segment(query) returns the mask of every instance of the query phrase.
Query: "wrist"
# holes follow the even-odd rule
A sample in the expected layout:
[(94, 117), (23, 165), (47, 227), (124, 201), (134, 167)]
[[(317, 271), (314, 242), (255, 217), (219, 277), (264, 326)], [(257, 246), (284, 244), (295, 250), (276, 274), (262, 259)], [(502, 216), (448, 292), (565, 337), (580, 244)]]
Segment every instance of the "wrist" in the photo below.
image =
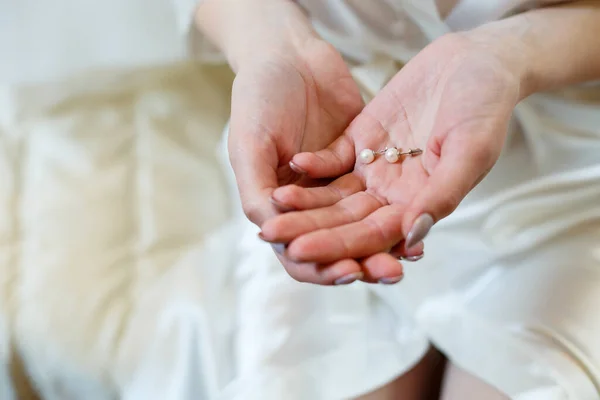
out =
[(501, 20), (486, 24), (467, 32), (460, 34), (465, 36), (474, 47), (475, 51), (479, 52), (484, 56), (488, 56), (496, 62), (496, 67), (508, 75), (511, 81), (518, 86), (518, 102), (541, 89), (540, 84), (532, 68), (531, 58), (535, 57), (533, 50), (523, 39), (524, 27), (509, 20)]
[(600, 1), (574, 1), (551, 7), (544, 7), (526, 12), (498, 21), (487, 24), (471, 32), (471, 36), (475, 37), (479, 36), (489, 43), (494, 42), (492, 46), (505, 61), (506, 66), (519, 75), (521, 99), (533, 93), (550, 90), (600, 79), (600, 54), (597, 50), (597, 43), (600, 36)]
[(252, 1), (242, 0), (207, 0), (197, 9), (196, 20), (198, 26), (224, 53), (235, 72), (242, 66), (256, 63), (275, 54), (286, 55), (292, 55), (305, 45), (318, 37), (310, 22), (301, 8), (291, 0), (256, 0)]

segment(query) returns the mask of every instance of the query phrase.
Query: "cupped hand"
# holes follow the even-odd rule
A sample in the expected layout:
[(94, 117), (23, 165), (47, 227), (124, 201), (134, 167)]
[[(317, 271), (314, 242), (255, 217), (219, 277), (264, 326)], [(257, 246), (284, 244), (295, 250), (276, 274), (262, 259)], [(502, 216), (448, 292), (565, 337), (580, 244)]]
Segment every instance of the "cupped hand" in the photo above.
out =
[[(235, 79), (232, 94), (232, 107), (228, 145), (230, 158), (235, 174), (244, 210), (249, 219), (258, 225), (285, 210), (281, 205), (277, 208), (273, 203), (272, 192), (282, 185), (294, 183), (300, 187), (311, 187), (323, 182), (301, 173), (302, 169), (290, 166), (290, 160), (297, 153), (324, 149), (340, 136), (351, 121), (362, 109), (364, 105), (358, 88), (340, 55), (328, 44), (318, 38), (304, 43), (298, 47), (290, 47), (279, 53), (275, 51), (241, 67)], [(326, 269), (312, 263), (299, 264), (292, 262), (280, 254), (279, 259), (292, 277), (301, 281), (323, 284), (346, 281), (361, 277), (361, 268), (350, 262)], [(391, 272), (383, 270), (380, 274), (396, 274), (400, 267), (395, 265)]]
[[(311, 188), (289, 185), (275, 190), (272, 195), (283, 208), (298, 210), (269, 219), (262, 226), (262, 235), (266, 240), (288, 244), (285, 255), (296, 262), (311, 262), (332, 266), (355, 259), (360, 263), (380, 266), (391, 262), (388, 251), (418, 252), (422, 240), (434, 223), (450, 214), (473, 187), (486, 175), (498, 158), (505, 140), (509, 118), (520, 96), (519, 77), (489, 43), (478, 42), (464, 35), (453, 34), (442, 38), (428, 46), (402, 69), (353, 121), (341, 137), (324, 150), (297, 154), (291, 160), (311, 178), (339, 177), (328, 185)], [(381, 155), (368, 165), (361, 162), (359, 155), (362, 149), (380, 150), (388, 147), (398, 147), (403, 151), (420, 148), (424, 154), (413, 156), (402, 156), (397, 163), (390, 163)]]

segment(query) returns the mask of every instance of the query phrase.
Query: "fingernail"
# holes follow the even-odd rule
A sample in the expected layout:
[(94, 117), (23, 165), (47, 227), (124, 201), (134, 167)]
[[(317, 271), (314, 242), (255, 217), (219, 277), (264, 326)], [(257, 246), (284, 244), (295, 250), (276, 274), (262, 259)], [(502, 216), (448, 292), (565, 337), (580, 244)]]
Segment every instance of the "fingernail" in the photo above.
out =
[(295, 172), (299, 174), (306, 174), (306, 171), (305, 171), (294, 163), (295, 162), (291, 161), (289, 163), (290, 168)]
[(272, 243), (271, 245), (274, 251), (279, 254), (283, 254), (285, 251), (287, 246), (283, 243)]
[(401, 276), (391, 277), (387, 277), (379, 279), (379, 283), (386, 285), (391, 285), (399, 283), (404, 277), (404, 275), (399, 275)]
[(402, 257), (402, 261), (403, 260), (411, 262), (415, 262), (420, 260), (424, 257), (424, 253), (421, 254), (413, 256)]
[(336, 285), (347, 285), (352, 283), (358, 280), (363, 278), (364, 274), (361, 272), (358, 272), (350, 274), (337, 279), (334, 283)]
[(273, 250), (279, 254), (283, 254), (287, 248), (287, 244), (283, 243), (273, 243), (268, 241), (260, 231), (257, 235), (261, 240), (266, 242), (270, 244), (272, 246)]
[(285, 205), (282, 203), (276, 200), (272, 197), (271, 196), (270, 201), (277, 209), (278, 209), (282, 212), (288, 212), (296, 210), (292, 207)]
[(409, 249), (424, 239), (427, 235), (432, 227), (434, 223), (433, 217), (428, 214), (421, 214), (415, 221), (411, 229), (406, 238), (405, 247), (407, 249)]

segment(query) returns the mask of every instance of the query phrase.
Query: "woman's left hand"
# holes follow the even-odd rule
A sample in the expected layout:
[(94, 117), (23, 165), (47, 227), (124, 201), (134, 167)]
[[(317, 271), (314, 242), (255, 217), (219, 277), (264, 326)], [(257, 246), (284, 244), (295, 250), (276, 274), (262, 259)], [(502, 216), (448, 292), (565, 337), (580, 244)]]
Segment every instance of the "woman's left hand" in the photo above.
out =
[[(327, 186), (310, 188), (288, 185), (275, 190), (272, 197), (283, 206), (296, 210), (275, 217), (262, 224), (262, 237), (267, 241), (288, 243), (285, 255), (297, 262), (315, 262), (325, 265), (352, 260), (364, 266), (376, 264), (382, 267), (398, 261), (394, 255), (417, 253), (422, 246), (421, 242), (433, 224), (451, 213), (473, 187), (477, 185), (497, 161), (504, 143), (511, 114), (521, 97), (520, 83), (522, 75), (514, 55), (506, 55), (491, 44), (473, 38), (467, 34), (450, 34), (432, 43), (407, 64), (365, 108), (350, 125), (342, 136), (326, 149), (313, 153), (298, 153), (291, 161), (313, 178), (340, 177)], [(388, 147), (397, 147), (404, 151), (417, 148), (424, 149), (423, 155), (402, 156), (397, 163), (390, 163), (382, 156), (376, 156), (375, 161), (367, 164), (361, 162), (359, 155), (362, 149), (380, 150)]]

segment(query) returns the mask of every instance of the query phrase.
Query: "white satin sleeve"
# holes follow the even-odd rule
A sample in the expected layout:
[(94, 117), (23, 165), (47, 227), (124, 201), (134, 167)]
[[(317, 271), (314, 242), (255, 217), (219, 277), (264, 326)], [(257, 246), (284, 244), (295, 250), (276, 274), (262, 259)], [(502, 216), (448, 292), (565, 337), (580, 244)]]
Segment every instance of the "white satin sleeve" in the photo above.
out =
[(176, 16), (179, 34), (183, 36), (187, 42), (188, 55), (193, 58), (206, 63), (220, 64), (226, 62), (226, 59), (217, 47), (201, 33), (194, 21), (196, 10), (204, 0), (172, 0)]

